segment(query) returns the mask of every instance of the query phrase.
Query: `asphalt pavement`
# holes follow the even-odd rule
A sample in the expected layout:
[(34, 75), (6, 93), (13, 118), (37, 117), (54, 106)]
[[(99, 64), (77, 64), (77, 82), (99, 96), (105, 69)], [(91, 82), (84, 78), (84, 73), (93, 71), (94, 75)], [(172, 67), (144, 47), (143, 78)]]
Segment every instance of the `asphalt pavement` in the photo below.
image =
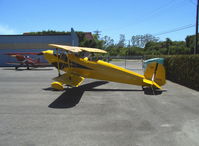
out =
[[(137, 86), (96, 80), (90, 79), (86, 79), (80, 87), (76, 88), (67, 88), (63, 91), (52, 91), (50, 85), (53, 77), (57, 76), (57, 70), (49, 68), (39, 68), (31, 70), (21, 69), (17, 71), (12, 68), (0, 68), (0, 146), (92, 146), (199, 146), (199, 92), (185, 87), (169, 81), (163, 88), (168, 90), (158, 95), (153, 95), (145, 94), (141, 87)], [(140, 73), (142, 72), (140, 61), (128, 61), (126, 67)], [(121, 66), (125, 66), (124, 62), (112, 62)]]

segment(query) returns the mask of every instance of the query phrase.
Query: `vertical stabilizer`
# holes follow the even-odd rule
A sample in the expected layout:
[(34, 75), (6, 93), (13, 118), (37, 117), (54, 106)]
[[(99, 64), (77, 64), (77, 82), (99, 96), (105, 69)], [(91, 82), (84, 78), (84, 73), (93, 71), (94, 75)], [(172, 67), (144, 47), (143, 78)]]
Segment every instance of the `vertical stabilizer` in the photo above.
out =
[(149, 63), (148, 63), (146, 67), (144, 75), (145, 77), (145, 79), (150, 80), (156, 83), (160, 86), (164, 85), (166, 82), (165, 73), (165, 69), (163, 65), (163, 64), (160, 63), (156, 61), (154, 61)]

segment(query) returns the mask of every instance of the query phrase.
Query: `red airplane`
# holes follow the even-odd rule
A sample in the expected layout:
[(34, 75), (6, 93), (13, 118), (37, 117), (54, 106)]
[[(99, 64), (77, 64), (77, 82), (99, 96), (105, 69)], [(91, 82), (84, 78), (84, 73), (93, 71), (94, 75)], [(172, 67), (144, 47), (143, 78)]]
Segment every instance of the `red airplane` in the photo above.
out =
[(7, 62), (6, 64), (16, 65), (15, 67), (16, 71), (19, 67), (25, 67), (23, 66), (27, 67), (28, 71), (30, 68), (31, 67), (42, 67), (49, 66), (49, 63), (41, 62), (40, 63), (40, 58), (36, 59), (34, 59), (27, 55), (40, 55), (40, 53), (36, 53), (28, 52), (26, 53), (7, 53), (3, 55), (8, 55), (12, 57), (15, 57), (18, 62)]

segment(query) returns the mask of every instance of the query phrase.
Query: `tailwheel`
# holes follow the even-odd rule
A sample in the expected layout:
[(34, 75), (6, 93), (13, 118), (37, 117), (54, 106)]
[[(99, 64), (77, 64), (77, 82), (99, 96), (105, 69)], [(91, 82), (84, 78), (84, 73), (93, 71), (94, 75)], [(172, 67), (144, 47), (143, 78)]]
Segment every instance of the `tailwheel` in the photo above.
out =
[(162, 90), (159, 89), (155, 87), (151, 86), (142, 86), (142, 88), (145, 94), (150, 95), (158, 95), (162, 94)]
[(60, 82), (53, 82), (52, 84), (51, 82), (51, 87), (56, 90), (61, 90), (59, 91), (64, 90), (63, 84)]

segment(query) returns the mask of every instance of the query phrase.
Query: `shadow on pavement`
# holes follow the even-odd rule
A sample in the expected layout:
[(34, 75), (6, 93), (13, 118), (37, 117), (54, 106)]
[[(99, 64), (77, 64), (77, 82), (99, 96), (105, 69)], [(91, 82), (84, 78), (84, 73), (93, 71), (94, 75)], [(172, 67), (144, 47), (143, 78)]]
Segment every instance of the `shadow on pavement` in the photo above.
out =
[[(109, 83), (105, 81), (96, 81), (91, 83), (90, 83), (82, 85), (82, 86), (71, 88), (66, 88), (64, 92), (64, 93), (61, 94), (56, 100), (51, 103), (48, 107), (53, 108), (69, 108), (73, 107), (77, 104), (78, 104), (81, 99), (84, 92), (87, 91), (131, 91), (129, 92), (135, 91), (139, 91), (143, 92), (143, 90), (139, 90), (123, 89), (92, 89), (95, 87), (105, 84)], [(43, 90), (54, 90), (51, 88), (47, 88)], [(59, 92), (58, 90), (57, 92)]]
[[(161, 93), (166, 91), (162, 90), (153, 90), (150, 88), (145, 88), (138, 90), (140, 89), (95, 89), (93, 88), (109, 83), (106, 81), (97, 81), (82, 85), (78, 87), (69, 88), (65, 88), (64, 94), (63, 92), (55, 101), (54, 101), (47, 107), (52, 108), (71, 108), (77, 105), (81, 99), (85, 91), (92, 91), (96, 92), (101, 91), (107, 92), (114, 91), (118, 92), (117, 91), (123, 92), (121, 91), (128, 92), (133, 92), (131, 91), (138, 92), (143, 92), (144, 90), (144, 94), (149, 95), (158, 95), (163, 94)], [(47, 88), (42, 90), (46, 90), (59, 92), (61, 91), (57, 91), (52, 88)]]
[(166, 92), (166, 90), (153, 89), (150, 87), (145, 87), (144, 89), (143, 87), (144, 94), (149, 95), (160, 95), (164, 92)]
[[(89, 90), (90, 90), (95, 87), (105, 84), (109, 83), (105, 81), (97, 81), (95, 82), (94, 82), (82, 85), (78, 87), (68, 88), (66, 88), (63, 94), (59, 96), (56, 100), (51, 103), (48, 107), (53, 108), (69, 108), (73, 107), (77, 104), (78, 104), (84, 92), (84, 91)], [(46, 88), (48, 89), (43, 89), (46, 90), (50, 90), (53, 88)]]

